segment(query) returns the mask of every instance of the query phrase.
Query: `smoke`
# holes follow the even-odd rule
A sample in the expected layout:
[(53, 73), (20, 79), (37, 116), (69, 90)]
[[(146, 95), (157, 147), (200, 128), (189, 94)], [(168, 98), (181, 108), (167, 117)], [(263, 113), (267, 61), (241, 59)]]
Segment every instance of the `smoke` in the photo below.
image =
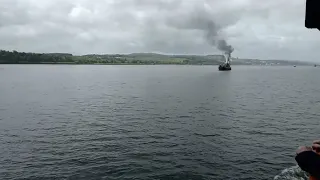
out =
[(222, 34), (223, 30), (228, 26), (238, 21), (238, 17), (235, 17), (228, 13), (222, 14), (215, 14), (211, 9), (211, 11), (207, 9), (202, 6), (198, 6), (191, 9), (183, 9), (184, 11), (177, 14), (174, 14), (168, 17), (166, 22), (170, 27), (174, 27), (183, 30), (201, 30), (204, 34), (204, 39), (212, 46), (230, 56), (234, 49), (231, 45), (228, 44), (226, 38)]
[(234, 49), (230, 44), (229, 46), (227, 42), (220, 34), (221, 30), (222, 32), (222, 27), (218, 26), (213, 20), (207, 18), (203, 19), (205, 20), (204, 22), (208, 25), (203, 27), (207, 27), (203, 29), (205, 33), (205, 37), (209, 44), (215, 47), (217, 47), (218, 50), (222, 51), (230, 56)]
[(231, 55), (231, 54), (234, 50), (234, 48), (230, 45), (227, 44), (226, 40), (219, 40), (217, 46), (218, 49), (230, 55)]

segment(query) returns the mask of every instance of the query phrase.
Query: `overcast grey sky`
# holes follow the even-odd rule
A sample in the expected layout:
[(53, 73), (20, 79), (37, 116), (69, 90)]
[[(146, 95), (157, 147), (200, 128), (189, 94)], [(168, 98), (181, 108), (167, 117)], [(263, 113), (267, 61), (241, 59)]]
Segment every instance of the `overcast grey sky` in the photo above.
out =
[(0, 49), (33, 52), (67, 52), (75, 54), (98, 53), (120, 53), (143, 52), (155, 52), (173, 54), (213, 54), (222, 53), (215, 47), (210, 45), (210, 40), (207, 39), (207, 22), (213, 22), (217, 31), (218, 37), (224, 39), (235, 48), (232, 56), (266, 59), (287, 59), (320, 61), (320, 38), (320, 32), (316, 30), (309, 30), (304, 27), (305, 0), (271, 0), (267, 1), (257, 0), (0, 0)]

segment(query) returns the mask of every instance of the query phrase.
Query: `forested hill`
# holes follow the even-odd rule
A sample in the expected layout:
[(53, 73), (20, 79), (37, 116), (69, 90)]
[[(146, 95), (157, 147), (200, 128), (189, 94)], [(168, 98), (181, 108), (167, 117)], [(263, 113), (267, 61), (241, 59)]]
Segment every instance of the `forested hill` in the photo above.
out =
[(68, 63), (73, 61), (73, 57), (72, 54), (66, 54), (54, 53), (50, 54), (30, 53), (20, 52), (14, 51), (12, 52), (8, 51), (0, 50), (0, 63), (3, 64), (25, 64), (32, 63), (30, 64), (49, 63)]
[[(180, 64), (203, 65), (216, 65), (221, 64), (225, 60), (223, 55), (207, 55), (203, 56), (197, 55), (167, 55), (151, 53), (144, 53), (122, 54), (108, 54), (104, 55), (92, 54), (80, 56), (75, 56), (71, 54), (65, 53), (27, 53), (23, 52), (11, 51), (0, 50), (0, 64)], [(293, 61), (273, 60), (269, 60), (265, 61), (254, 59), (240, 59), (236, 58), (238, 59), (233, 59), (232, 64), (235, 65), (310, 65), (310, 63), (305, 62)]]
[(103, 55), (91, 54), (80, 56), (75, 56), (71, 54), (57, 53), (29, 53), (13, 51), (8, 51), (0, 50), (0, 64), (40, 64), (44, 63), (57, 64), (61, 63), (68, 64), (219, 64), (224, 61), (224, 57), (222, 55), (206, 56), (199, 56), (177, 55), (165, 55), (150, 53), (145, 53), (121, 54), (109, 54)]

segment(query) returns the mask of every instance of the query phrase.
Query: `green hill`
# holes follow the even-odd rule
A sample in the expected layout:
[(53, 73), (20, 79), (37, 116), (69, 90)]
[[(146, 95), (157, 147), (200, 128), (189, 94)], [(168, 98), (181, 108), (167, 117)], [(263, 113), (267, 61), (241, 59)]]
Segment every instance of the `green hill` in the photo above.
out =
[[(199, 55), (166, 55), (154, 53), (143, 53), (121, 54), (91, 54), (80, 56), (75, 56), (71, 54), (65, 53), (27, 53), (23, 52), (11, 51), (0, 50), (0, 64), (178, 64), (185, 65), (183, 64), (200, 65), (218, 65), (225, 61), (224, 55), (207, 55), (203, 56)], [(270, 60), (262, 61), (264, 60), (250, 59), (235, 59), (231, 60), (233, 65), (311, 65), (311, 63), (296, 61)]]

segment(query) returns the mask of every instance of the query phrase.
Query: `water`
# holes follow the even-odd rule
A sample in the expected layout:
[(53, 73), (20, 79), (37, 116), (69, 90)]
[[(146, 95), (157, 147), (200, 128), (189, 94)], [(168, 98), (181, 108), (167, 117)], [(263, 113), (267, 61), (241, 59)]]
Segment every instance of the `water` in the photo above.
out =
[(115, 180), (138, 179), (184, 180), (191, 179), (201, 180), (214, 179), (220, 180), (247, 179), (272, 179), (283, 170), (296, 165), (294, 155), (296, 148), (301, 145), (309, 145), (312, 140), (319, 139), (320, 69), (312, 67), (256, 67), (234, 66), (232, 72), (219, 72), (215, 66), (105, 66), (37, 65), (1, 65), (0, 73), (0, 179), (102, 179)]
[(307, 173), (302, 170), (301, 169), (298, 165), (290, 168), (288, 168), (282, 171), (280, 175), (275, 176), (274, 180), (309, 180), (309, 177)]

